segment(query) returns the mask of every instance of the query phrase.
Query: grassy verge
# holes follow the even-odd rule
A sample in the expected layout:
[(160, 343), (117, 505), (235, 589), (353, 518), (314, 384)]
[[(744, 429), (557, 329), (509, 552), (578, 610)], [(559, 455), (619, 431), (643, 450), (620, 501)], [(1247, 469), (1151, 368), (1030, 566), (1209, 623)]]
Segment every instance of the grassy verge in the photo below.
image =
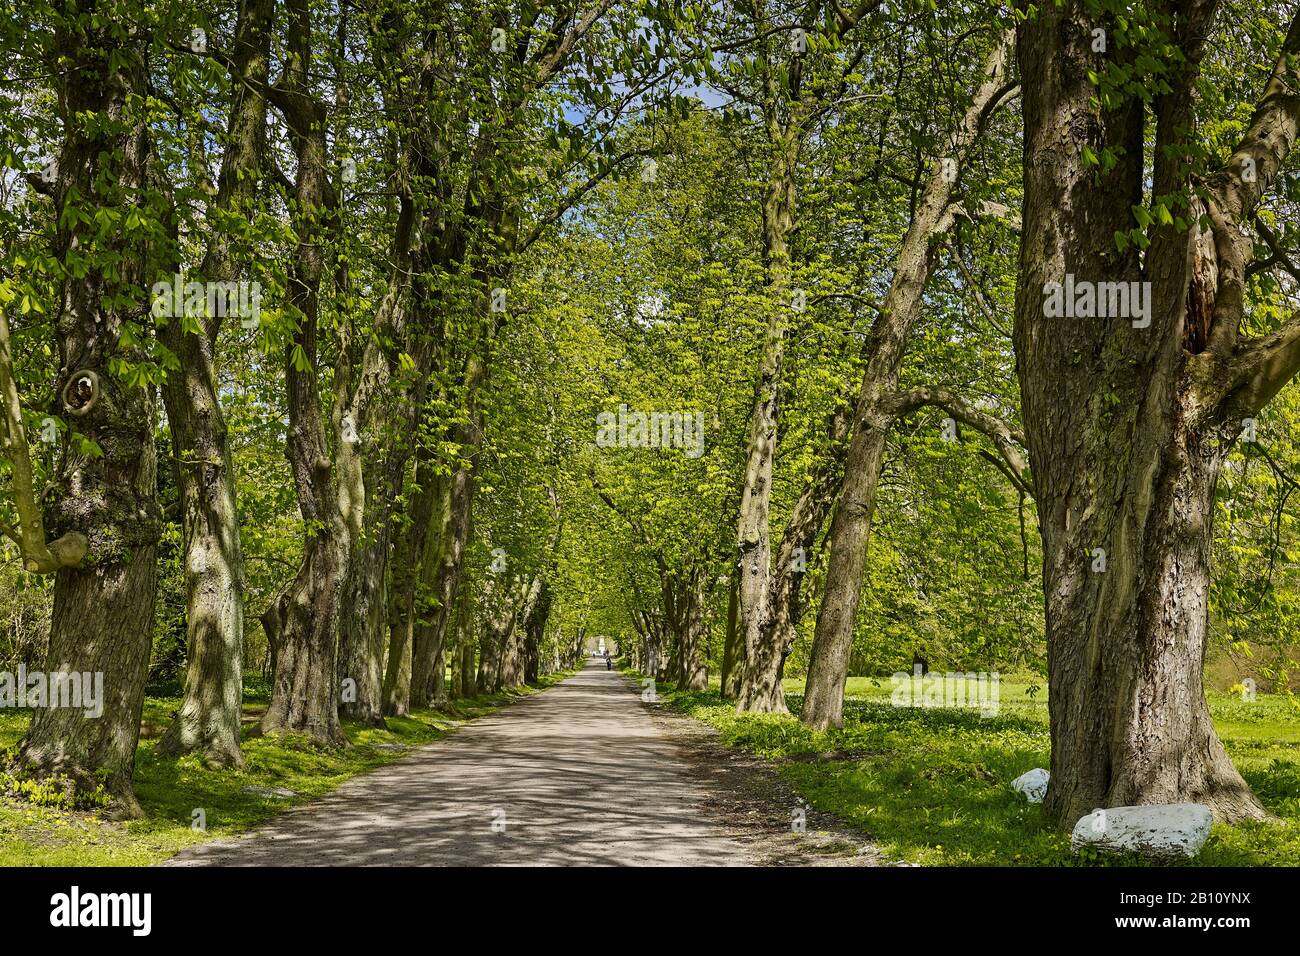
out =
[[(1033, 678), (1001, 680), (999, 714), (986, 718), (971, 710), (890, 706), (891, 681), (850, 678), (843, 728), (814, 734), (793, 716), (738, 715), (714, 687), (704, 692), (685, 692), (660, 684), (657, 695), (666, 706), (717, 727), (727, 745), (744, 748), (771, 761), (814, 808), (834, 813), (874, 837), (890, 857), (928, 865), (1141, 865), (1135, 858), (1081, 858), (1069, 851), (1069, 838), (1046, 827), (1038, 805), (1028, 805), (1008, 784), (1032, 767), (1048, 767), (1049, 741), (1045, 690)], [(1215, 825), (1210, 841), (1195, 862), (1205, 866), (1300, 866), (1300, 715), (1286, 698), (1261, 694), (1249, 702), (1228, 694), (1210, 694), (1214, 722), (1235, 764), (1267, 807), (1281, 818), (1281, 824)], [(787, 681), (787, 704), (796, 715), (802, 703), (801, 681)]]
[[(408, 718), (388, 719), (388, 731), (343, 722), (351, 747), (332, 751), (321, 750), (292, 735), (261, 737), (249, 733), (267, 702), (264, 689), (251, 684), (245, 702), (244, 771), (208, 770), (194, 757), (171, 759), (155, 757), (153, 747), (180, 703), (179, 698), (147, 696), (135, 774), (135, 790), (146, 817), (124, 823), (109, 822), (92, 813), (63, 810), (0, 796), (0, 866), (101, 866), (154, 864), (193, 844), (231, 835), (255, 826), (297, 804), (329, 792), (349, 778), (401, 758), (405, 748), (430, 743), (450, 734), (457, 726), (565, 678), (566, 673), (543, 677), (540, 686), (457, 700), (444, 710), (417, 710)], [(31, 719), (26, 711), (0, 711), (0, 748), (14, 745)], [(274, 789), (294, 791), (295, 796), (284, 798), (265, 792)], [(200, 809), (207, 831), (196, 828)]]

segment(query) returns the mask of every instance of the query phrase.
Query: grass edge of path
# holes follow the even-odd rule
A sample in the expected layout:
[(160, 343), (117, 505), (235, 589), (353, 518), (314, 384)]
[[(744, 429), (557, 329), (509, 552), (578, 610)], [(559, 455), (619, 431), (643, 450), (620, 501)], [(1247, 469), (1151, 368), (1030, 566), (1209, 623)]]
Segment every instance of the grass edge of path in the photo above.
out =
[[(845, 697), (845, 728), (816, 734), (791, 715), (736, 714), (733, 703), (722, 699), (715, 680), (707, 691), (684, 691), (665, 681), (654, 684), (653, 704), (701, 722), (717, 730), (723, 743), (766, 760), (814, 810), (832, 815), (875, 841), (888, 858), (929, 866), (1164, 866), (1132, 856), (1102, 856), (1087, 850), (1077, 856), (1070, 848), (1068, 836), (1046, 825), (1039, 805), (1030, 805), (1008, 785), (1028, 768), (1048, 766), (1049, 737), (1045, 721), (1045, 700), (1014, 698), (999, 716), (986, 720), (975, 713), (942, 708), (890, 707), (887, 690)], [(1217, 724), (1238, 768), (1279, 821), (1236, 825), (1215, 824), (1210, 841), (1190, 866), (1300, 866), (1300, 721), (1259, 710), (1256, 721), (1265, 739), (1253, 739), (1251, 717), (1227, 695), (1211, 696)], [(648, 676), (626, 667), (622, 673), (642, 687), (647, 702)], [(787, 701), (796, 713), (802, 697), (787, 690)]]

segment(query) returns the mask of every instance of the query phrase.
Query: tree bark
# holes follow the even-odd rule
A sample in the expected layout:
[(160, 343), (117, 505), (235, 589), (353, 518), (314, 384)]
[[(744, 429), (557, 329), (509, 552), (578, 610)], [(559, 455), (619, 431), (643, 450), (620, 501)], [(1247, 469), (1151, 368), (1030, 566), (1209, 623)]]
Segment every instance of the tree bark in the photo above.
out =
[(479, 692), (475, 677), (475, 651), (471, 616), (466, 613), (458, 623), (458, 638), (460, 649), (461, 693), (466, 697), (473, 697)]
[[(424, 397), (423, 378), (399, 397), (388, 393), (397, 389), (398, 350), (390, 344), (405, 335), (412, 298), (409, 285), (410, 248), (414, 214), (410, 198), (404, 195), (392, 255), (397, 264), (363, 350), (355, 384), (350, 381), (352, 369), (343, 361), (337, 371), (334, 426), (339, 437), (335, 453), (335, 469), (339, 482), (341, 508), (350, 533), (350, 555), (345, 586), (348, 612), (342, 620), (339, 653), (340, 679), (350, 678), (356, 682), (355, 700), (342, 702), (341, 713), (371, 726), (384, 726), (384, 646), (388, 620), (387, 571), (391, 547), (394, 503), (400, 494)], [(415, 534), (422, 543), (424, 530), (422, 526)]]
[(770, 518), (772, 473), (776, 449), (785, 334), (792, 307), (789, 284), (790, 258), (788, 239), (795, 226), (795, 171), (801, 139), (797, 128), (781, 128), (773, 119), (770, 123), (772, 162), (763, 203), (764, 257), (768, 273), (767, 292), (768, 323), (752, 413), (738, 525), (738, 628), (745, 648), (737, 710), (785, 713), (786, 708), (780, 682), (776, 677), (781, 658), (765, 632), (772, 609), (773, 570), (771, 566)]
[(708, 597), (710, 576), (703, 568), (697, 568), (690, 581), (686, 614), (681, 633), (683, 648), (680, 660), (680, 671), (677, 682), (680, 687), (693, 691), (703, 691), (708, 689), (708, 678), (706, 648), (708, 622), (705, 605)]
[(436, 502), (443, 499), (446, 480), (434, 474), (432, 458), (425, 452), (418, 456), (416, 468), (416, 482), (418, 489), (414, 496), (408, 521), (395, 536), (389, 597), (389, 623), (390, 633), (387, 666), (384, 684), (384, 714), (391, 716), (405, 715), (411, 706), (412, 654), (418, 617), (417, 595), (422, 563)]
[(847, 402), (832, 413), (828, 430), (828, 449), (797, 499), (785, 528), (768, 581), (767, 610), (760, 623), (756, 643), (744, 653), (755, 653), (754, 659), (745, 663), (737, 696), (737, 711), (787, 713), (783, 681), (785, 661), (793, 648), (802, 611), (801, 590), (810, 554), (840, 489), (851, 411)]
[[(437, 551), (425, 558), (432, 564), (428, 590), (432, 606), (428, 610), (429, 627), (416, 631), (420, 636), (414, 641), (412, 672), (412, 706), (427, 706), (432, 694), (435, 671), (434, 659), (444, 641), (454, 599), (460, 584), (463, 559), (470, 535), (475, 484), (474, 451), (470, 463), (456, 466), (444, 502), (444, 522), (440, 533), (436, 535)], [(477, 436), (481, 434), (481, 417), (472, 402), (470, 425), (456, 430), (454, 439), (461, 448), (477, 446)], [(472, 388), (478, 388), (481, 373), (474, 372), (482, 365), (474, 357), (467, 380)]]
[[(786, 335), (792, 313), (804, 309), (803, 295), (792, 297), (790, 240), (797, 227), (798, 165), (804, 141), (829, 108), (829, 92), (846, 87), (847, 73), (860, 58), (850, 55), (845, 64), (821, 60), (788, 44), (778, 31), (776, 40), (769, 39), (770, 12), (760, 3), (747, 11), (759, 39), (755, 59), (761, 78), (757, 103), (768, 151), (762, 209), (767, 325), (751, 416), (737, 532), (738, 626), (744, 649), (737, 700), (737, 711), (787, 713), (780, 675), (786, 653), (782, 618), (789, 609), (777, 605), (786, 598), (776, 593), (788, 586), (789, 568), (772, 568), (770, 529), (772, 475), (780, 424), (780, 403)], [(882, 6), (880, 0), (867, 0), (837, 12), (821, 26), (837, 44), (848, 44), (855, 29)]]
[(489, 694), (497, 692), (500, 688), (499, 679), (500, 653), (503, 636), (500, 630), (490, 621), (485, 621), (479, 635), (479, 661), (475, 685), (479, 693)]
[(344, 588), (347, 612), (340, 621), (339, 682), (349, 678), (356, 683), (355, 699), (340, 702), (341, 715), (373, 727), (383, 727), (383, 669), (387, 603), (385, 575), (390, 543), (387, 516), (373, 514), (388, 510), (382, 505), (372, 502), (375, 507), (367, 507), (368, 526), (361, 541), (355, 544), (348, 561), (348, 574)]
[(495, 623), (501, 634), (500, 641), (501, 650), (499, 664), (497, 690), (508, 687), (517, 687), (525, 684), (526, 627), (543, 593), (543, 580), (538, 574), (527, 581), (521, 579), (516, 587), (508, 588), (504, 596), (505, 600)]
[(539, 682), (541, 663), (541, 645), (553, 600), (553, 595), (546, 579), (541, 579), (538, 592), (532, 606), (528, 610), (524, 623), (525, 638), (523, 683), (534, 685)]
[(61, 570), (55, 577), (47, 673), (65, 672), (103, 675), (102, 717), (88, 717), (85, 709), (37, 707), (18, 754), (22, 768), (39, 776), (63, 775), (70, 779), (78, 791), (93, 792), (101, 780), (110, 799), (109, 815), (117, 819), (144, 815), (131, 788), (151, 648), (153, 605), (156, 587), (156, 546), (137, 546), (130, 559), (90, 568)]

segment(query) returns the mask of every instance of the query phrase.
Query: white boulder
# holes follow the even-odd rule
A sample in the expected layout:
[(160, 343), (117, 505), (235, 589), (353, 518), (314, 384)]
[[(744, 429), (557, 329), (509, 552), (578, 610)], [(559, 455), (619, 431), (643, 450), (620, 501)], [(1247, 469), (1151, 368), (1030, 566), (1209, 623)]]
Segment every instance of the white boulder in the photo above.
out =
[(1120, 807), (1096, 810), (1080, 819), (1072, 831), (1071, 846), (1076, 852), (1086, 846), (1106, 852), (1131, 852), (1154, 858), (1194, 858), (1210, 836), (1213, 815), (1207, 806), (1193, 803), (1176, 804)]
[(1011, 784), (1012, 788), (1024, 795), (1028, 803), (1041, 803), (1045, 797), (1049, 780), (1049, 772), (1041, 768), (1035, 768), (1016, 778)]

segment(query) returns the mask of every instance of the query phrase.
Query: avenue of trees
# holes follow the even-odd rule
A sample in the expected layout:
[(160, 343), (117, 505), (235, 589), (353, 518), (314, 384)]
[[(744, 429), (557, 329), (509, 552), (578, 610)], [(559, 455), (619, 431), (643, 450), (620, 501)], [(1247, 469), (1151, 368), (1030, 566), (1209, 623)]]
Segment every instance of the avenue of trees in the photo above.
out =
[(174, 680), (184, 698), (157, 752), (240, 767), (242, 696), (251, 677), (270, 681), (257, 733), (302, 733), (323, 748), (344, 745), (341, 719), (372, 725), (449, 699), (526, 683), (577, 662), (589, 637), (607, 636), (635, 669), (685, 688), (720, 687), (741, 712), (786, 713), (785, 677), (805, 682), (797, 716), (815, 730), (842, 725), (846, 677), (929, 666), (1042, 673), (1051, 709), (1050, 820), (1064, 829), (1095, 807), (1197, 800), (1228, 821), (1265, 815), (1218, 741), (1204, 699), (1206, 660), (1228, 660), (1264, 687), (1289, 690), (1299, 633), (1300, 410), (1300, 5), (1292, 0), (727, 0), (197, 0), (5, 0), (0, 26), (0, 526), (8, 559), (0, 570), (3, 667), (104, 673), (104, 714), (37, 708), (11, 771), (109, 790), (118, 816), (138, 814), (131, 781), (146, 685)]

